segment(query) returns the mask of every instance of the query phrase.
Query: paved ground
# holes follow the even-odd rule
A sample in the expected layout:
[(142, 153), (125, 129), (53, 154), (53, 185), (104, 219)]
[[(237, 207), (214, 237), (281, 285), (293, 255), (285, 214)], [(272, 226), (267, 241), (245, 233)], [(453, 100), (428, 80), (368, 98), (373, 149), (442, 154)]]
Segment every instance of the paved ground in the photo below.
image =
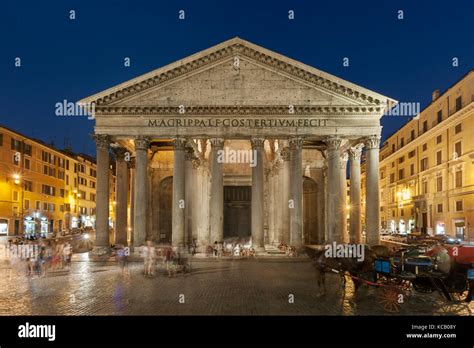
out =
[[(362, 288), (355, 297), (349, 281), (345, 292), (339, 287), (339, 278), (335, 275), (327, 275), (328, 294), (318, 298), (314, 274), (311, 264), (305, 260), (285, 259), (259, 259), (255, 260), (215, 261), (197, 260), (193, 262), (193, 270), (190, 275), (167, 278), (161, 269), (154, 278), (143, 278), (140, 262), (131, 263), (129, 275), (123, 275), (114, 262), (73, 261), (72, 271), (54, 271), (43, 278), (27, 279), (22, 272), (10, 274), (9, 264), (0, 261), (0, 315), (157, 315), (161, 314), (180, 315), (190, 314), (217, 315), (358, 315), (388, 314), (377, 304), (376, 290)], [(405, 315), (440, 314), (471, 315), (474, 311), (474, 304), (446, 305), (437, 294), (415, 294), (404, 301), (400, 313)], [(290, 294), (294, 295), (294, 304), (288, 301)]]

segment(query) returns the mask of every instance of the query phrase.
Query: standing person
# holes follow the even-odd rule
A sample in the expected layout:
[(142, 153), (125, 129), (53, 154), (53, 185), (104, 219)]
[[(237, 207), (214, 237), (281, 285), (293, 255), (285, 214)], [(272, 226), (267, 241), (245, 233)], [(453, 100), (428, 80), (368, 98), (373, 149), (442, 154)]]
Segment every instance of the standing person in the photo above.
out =
[(66, 242), (63, 248), (63, 258), (65, 265), (67, 269), (70, 269), (71, 264), (72, 250), (70, 244), (67, 242)]
[(154, 274), (154, 265), (155, 253), (155, 249), (152, 245), (152, 241), (147, 241), (145, 246), (144, 247), (143, 255), (144, 257), (144, 275), (147, 276), (153, 276)]
[(194, 256), (195, 256), (197, 247), (196, 245), (196, 241), (194, 238), (193, 241), (191, 245), (191, 255)]
[(39, 255), (37, 261), (37, 273), (39, 277), (43, 277), (46, 273), (46, 264), (47, 260), (46, 249), (45, 245), (42, 243), (41, 242)]
[(144, 266), (143, 275), (146, 276), (148, 275), (147, 272), (148, 253), (148, 250), (147, 245), (145, 245), (141, 247), (141, 255), (143, 258), (143, 263), (144, 261), (143, 268)]
[(170, 247), (169, 246), (166, 250), (165, 256), (166, 268), (168, 273), (168, 277), (172, 277), (175, 273), (174, 264), (175, 254), (172, 248)]
[(64, 265), (64, 261), (63, 254), (64, 244), (61, 243), (57, 245), (57, 251), (59, 267), (61, 269), (63, 269)]
[[(55, 271), (58, 266), (59, 260), (60, 258), (58, 244), (54, 245), (53, 243), (52, 250), (51, 269)], [(55, 242), (57, 243), (57, 239)]]
[(236, 244), (233, 251), (234, 251), (234, 256), (240, 256), (240, 244)]
[(128, 264), (128, 253), (126, 248), (121, 245), (120, 245), (118, 250), (117, 251), (117, 260), (121, 269), (122, 273), (122, 275), (125, 274), (129, 275)]
[(216, 257), (218, 256), (218, 243), (219, 242), (215, 241), (213, 247), (213, 256)]

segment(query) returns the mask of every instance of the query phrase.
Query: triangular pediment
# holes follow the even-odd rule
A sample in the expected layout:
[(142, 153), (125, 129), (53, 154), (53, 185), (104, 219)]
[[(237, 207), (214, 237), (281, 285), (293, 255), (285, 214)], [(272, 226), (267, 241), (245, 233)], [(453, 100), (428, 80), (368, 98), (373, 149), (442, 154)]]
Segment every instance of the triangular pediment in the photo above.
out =
[(377, 107), (382, 111), (394, 104), (394, 100), (321, 71), (241, 39), (235, 38), (218, 45), (99, 93), (80, 101), (80, 103), (94, 103), (99, 107), (176, 107), (180, 105), (195, 107), (232, 106), (274, 106), (278, 105), (315, 106)]

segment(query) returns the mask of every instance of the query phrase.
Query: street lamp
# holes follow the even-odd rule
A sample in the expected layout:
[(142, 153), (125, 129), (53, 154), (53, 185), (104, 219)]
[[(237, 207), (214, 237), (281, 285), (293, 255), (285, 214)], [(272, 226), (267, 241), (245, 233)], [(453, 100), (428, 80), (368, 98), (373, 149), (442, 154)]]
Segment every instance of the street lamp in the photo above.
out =
[(24, 207), (24, 191), (22, 187), (20, 186), (21, 180), (21, 175), (17, 173), (15, 173), (11, 176), (13, 177), (13, 181), (15, 185), (19, 185), (21, 194), (20, 195), (20, 207), (19, 216), (20, 220), (18, 234), (21, 235), (23, 234), (23, 226), (24, 222), (23, 219), (24, 211), (23, 213)]
[(21, 176), (18, 174), (13, 174), (14, 183), (17, 185), (20, 184), (20, 180)]

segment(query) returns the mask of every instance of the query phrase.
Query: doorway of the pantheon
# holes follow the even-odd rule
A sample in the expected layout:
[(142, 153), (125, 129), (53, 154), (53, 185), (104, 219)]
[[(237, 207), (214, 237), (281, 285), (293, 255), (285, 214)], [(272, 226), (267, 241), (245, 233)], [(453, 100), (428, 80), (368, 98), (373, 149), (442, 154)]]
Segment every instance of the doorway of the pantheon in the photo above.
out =
[(251, 236), (251, 186), (224, 186), (224, 239), (229, 238), (241, 238), (246, 239)]
[(314, 180), (308, 177), (304, 177), (303, 180), (303, 242), (306, 244), (310, 244), (317, 243), (317, 201), (317, 185)]
[(173, 177), (169, 176), (171, 177), (167, 177), (160, 182), (158, 202), (159, 207), (158, 208), (159, 213), (158, 226), (158, 243), (172, 243), (172, 201)]

